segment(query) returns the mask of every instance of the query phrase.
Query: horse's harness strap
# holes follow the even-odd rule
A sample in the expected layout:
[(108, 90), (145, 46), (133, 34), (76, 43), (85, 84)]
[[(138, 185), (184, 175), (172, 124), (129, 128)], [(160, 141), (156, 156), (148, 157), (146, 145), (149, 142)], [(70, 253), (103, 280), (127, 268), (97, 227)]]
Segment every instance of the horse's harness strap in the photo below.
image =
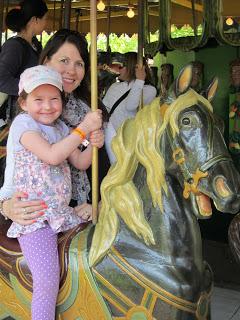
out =
[(232, 158), (228, 155), (219, 155), (210, 159), (206, 162), (200, 167), (200, 170), (204, 172), (211, 168), (214, 165), (218, 162), (227, 161), (232, 161)]
[[(157, 302), (157, 298), (171, 305), (180, 310), (194, 314), (198, 314), (199, 310), (200, 303), (205, 296), (208, 301), (211, 293), (204, 292), (201, 294), (197, 303), (194, 303), (181, 298), (167, 291), (163, 288), (158, 285), (147, 278), (136, 269), (128, 263), (117, 250), (112, 246), (108, 256), (114, 264), (130, 277), (131, 277), (133, 281), (138, 283), (141, 287), (148, 291), (152, 292), (153, 295), (157, 297), (155, 303)], [(97, 274), (94, 275), (98, 278)], [(108, 290), (110, 289), (108, 286)]]

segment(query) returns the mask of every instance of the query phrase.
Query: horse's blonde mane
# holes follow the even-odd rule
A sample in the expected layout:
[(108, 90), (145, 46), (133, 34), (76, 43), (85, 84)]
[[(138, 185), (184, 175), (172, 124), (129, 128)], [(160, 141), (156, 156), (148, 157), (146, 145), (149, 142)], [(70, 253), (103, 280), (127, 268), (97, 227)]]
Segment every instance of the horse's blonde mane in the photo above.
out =
[(157, 98), (149, 105), (145, 106), (142, 110), (138, 112), (135, 118), (127, 120), (119, 129), (112, 143), (112, 148), (115, 154), (117, 161), (111, 167), (101, 186), (102, 203), (98, 222), (96, 226), (89, 256), (89, 262), (91, 266), (97, 263), (106, 253), (109, 250), (115, 239), (118, 231), (119, 221), (118, 215), (123, 219), (126, 224), (136, 235), (144, 240), (146, 244), (154, 244), (154, 237), (150, 226), (144, 217), (143, 205), (137, 189), (133, 183), (133, 179), (139, 163), (145, 167), (147, 175), (147, 184), (150, 191), (154, 207), (158, 206), (161, 212), (163, 211), (162, 194), (163, 190), (167, 195), (167, 187), (165, 179), (165, 172), (164, 159), (161, 154), (160, 145), (160, 140), (168, 124), (169, 124), (174, 138), (179, 131), (177, 120), (180, 112), (189, 107), (200, 102), (212, 112), (212, 106), (207, 100), (191, 89), (184, 94), (177, 98), (167, 109), (163, 118), (161, 117), (159, 99)]

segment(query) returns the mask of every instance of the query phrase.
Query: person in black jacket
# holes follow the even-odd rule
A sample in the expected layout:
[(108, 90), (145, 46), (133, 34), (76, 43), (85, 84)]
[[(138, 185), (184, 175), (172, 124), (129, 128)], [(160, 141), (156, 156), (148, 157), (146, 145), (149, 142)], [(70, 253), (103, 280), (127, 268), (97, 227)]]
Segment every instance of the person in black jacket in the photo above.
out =
[(17, 35), (7, 40), (2, 46), (0, 56), (0, 91), (11, 96), (18, 96), (18, 86), (20, 74), (27, 68), (34, 66), (38, 64), (39, 57), (41, 50), (41, 46), (35, 37), (36, 35), (41, 34), (45, 27), (48, 9), (46, 3), (42, 0), (24, 0), (19, 5), (19, 7), (13, 9), (8, 12), (5, 23), (7, 28), (17, 33)]

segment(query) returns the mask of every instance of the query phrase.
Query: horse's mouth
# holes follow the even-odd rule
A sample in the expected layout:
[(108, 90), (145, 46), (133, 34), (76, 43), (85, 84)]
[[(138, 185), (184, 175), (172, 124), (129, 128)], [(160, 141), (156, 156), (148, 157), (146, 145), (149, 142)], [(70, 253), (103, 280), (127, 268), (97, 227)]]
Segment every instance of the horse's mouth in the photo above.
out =
[[(200, 215), (204, 217), (208, 217), (212, 215), (212, 208), (210, 198), (208, 195), (199, 191), (199, 192), (195, 194), (196, 201), (198, 206), (198, 208)], [(232, 192), (229, 188), (224, 177), (220, 176), (217, 176), (214, 180), (214, 192), (218, 199), (225, 200), (232, 196)], [(220, 211), (224, 211), (219, 207), (219, 203), (218, 202), (217, 204), (215, 200), (214, 202), (215, 207)]]
[(198, 206), (199, 212), (202, 216), (207, 217), (212, 215), (212, 210), (210, 198), (206, 195), (202, 193), (198, 193), (196, 196), (196, 201)]

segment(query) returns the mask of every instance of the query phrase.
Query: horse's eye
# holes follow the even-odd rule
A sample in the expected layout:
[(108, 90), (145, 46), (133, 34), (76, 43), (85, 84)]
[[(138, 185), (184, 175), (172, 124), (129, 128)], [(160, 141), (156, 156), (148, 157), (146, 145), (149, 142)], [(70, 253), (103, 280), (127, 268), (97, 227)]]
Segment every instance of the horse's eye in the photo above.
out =
[(190, 119), (186, 117), (182, 119), (182, 124), (185, 125), (189, 125), (190, 123)]

